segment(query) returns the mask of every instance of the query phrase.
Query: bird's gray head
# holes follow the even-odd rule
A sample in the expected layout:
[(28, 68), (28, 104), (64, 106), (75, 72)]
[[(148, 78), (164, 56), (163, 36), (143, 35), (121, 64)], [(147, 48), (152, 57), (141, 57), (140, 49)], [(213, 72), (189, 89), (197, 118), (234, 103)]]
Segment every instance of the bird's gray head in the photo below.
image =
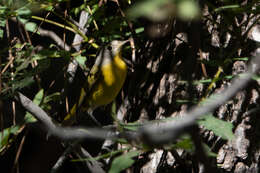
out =
[(118, 54), (119, 54), (123, 45), (129, 41), (129, 40), (122, 41), (118, 40), (113, 40), (111, 43), (104, 48), (102, 49), (101, 50), (98, 55), (95, 63), (96, 65), (101, 64), (99, 65), (103, 64), (102, 65), (109, 63), (112, 59), (113, 58)]
[(121, 40), (113, 40), (108, 46), (108, 50), (109, 48), (112, 52), (113, 57), (114, 56), (118, 54), (119, 53), (120, 53), (122, 46), (130, 40), (119, 41)]

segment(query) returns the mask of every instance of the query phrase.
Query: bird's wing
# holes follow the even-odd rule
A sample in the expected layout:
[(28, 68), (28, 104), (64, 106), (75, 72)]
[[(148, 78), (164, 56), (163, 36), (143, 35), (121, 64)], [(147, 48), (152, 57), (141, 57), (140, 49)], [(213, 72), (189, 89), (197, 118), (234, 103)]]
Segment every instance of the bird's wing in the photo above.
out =
[(84, 87), (86, 92), (88, 93), (95, 84), (96, 82), (97, 84), (98, 78), (99, 80), (101, 74), (100, 69), (98, 66), (94, 65), (91, 70), (89, 74), (86, 82), (86, 86)]
[(100, 80), (102, 80), (103, 77), (100, 68), (101, 70), (101, 67), (102, 63), (106, 55), (106, 57), (110, 55), (111, 54), (107, 55), (109, 51), (106, 47), (104, 47), (99, 50), (95, 63), (91, 69), (90, 73), (89, 74), (83, 90), (85, 91), (84, 99), (82, 100), (80, 100), (80, 106), (85, 103), (86, 105), (83, 105), (84, 109), (85, 107), (84, 112), (87, 108), (88, 109), (89, 104), (88, 106), (87, 103), (88, 96), (92, 94), (96, 84), (97, 85), (98, 85)]
[(64, 120), (69, 122), (71, 118), (74, 122), (75, 116), (80, 107), (81, 111), (85, 111), (89, 108), (88, 101), (87, 102), (88, 97), (93, 91), (93, 90), (100, 80), (102, 80), (102, 74), (100, 68), (102, 64), (103, 60), (105, 60), (105, 56), (107, 58), (111, 58), (111, 51), (104, 47), (102, 48), (101, 48), (97, 55), (97, 57), (95, 63), (92, 68), (82, 89), (81, 89), (79, 98), (77, 103), (75, 104), (74, 104), (69, 113), (65, 118)]
[(90, 73), (89, 74), (86, 82), (84, 86), (85, 91), (86, 93), (90, 93), (93, 87), (96, 83), (99, 83), (96, 81), (100, 80), (102, 74), (101, 73), (100, 66), (101, 68), (102, 62), (105, 58), (103, 57), (108, 56), (104, 53), (108, 51), (105, 47), (102, 47), (98, 52), (98, 53), (96, 57), (95, 63), (91, 69)]

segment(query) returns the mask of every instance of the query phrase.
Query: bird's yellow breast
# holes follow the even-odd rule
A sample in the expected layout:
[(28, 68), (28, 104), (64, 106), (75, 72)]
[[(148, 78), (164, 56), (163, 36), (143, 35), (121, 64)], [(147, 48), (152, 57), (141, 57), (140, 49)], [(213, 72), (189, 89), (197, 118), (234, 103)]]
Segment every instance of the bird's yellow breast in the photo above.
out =
[(113, 101), (121, 89), (124, 83), (127, 73), (127, 67), (124, 61), (120, 58), (121, 54), (117, 54), (111, 61), (111, 63), (106, 64), (101, 67), (101, 74), (100, 78), (97, 82), (97, 83), (93, 88), (92, 92), (91, 93), (86, 100), (87, 100), (88, 107), (98, 107), (98, 106), (107, 104)]

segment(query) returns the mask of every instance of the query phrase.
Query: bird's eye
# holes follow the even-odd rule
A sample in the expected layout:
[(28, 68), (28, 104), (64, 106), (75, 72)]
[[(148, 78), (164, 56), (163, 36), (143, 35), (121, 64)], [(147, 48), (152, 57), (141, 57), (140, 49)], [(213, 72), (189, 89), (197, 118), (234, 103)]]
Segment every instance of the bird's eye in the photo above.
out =
[(107, 49), (111, 51), (112, 50), (112, 46), (110, 44), (107, 48), (109, 48)]

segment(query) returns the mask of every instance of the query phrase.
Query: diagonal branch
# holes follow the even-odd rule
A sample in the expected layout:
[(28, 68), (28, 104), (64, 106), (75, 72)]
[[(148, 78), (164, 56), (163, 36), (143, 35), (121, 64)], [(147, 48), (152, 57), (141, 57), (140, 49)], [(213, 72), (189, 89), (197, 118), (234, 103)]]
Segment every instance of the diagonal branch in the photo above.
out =
[(35, 116), (39, 121), (43, 123), (50, 135), (56, 136), (64, 140), (81, 139), (87, 138), (104, 139), (116, 139), (120, 137), (124, 137), (130, 140), (139, 140), (146, 143), (156, 145), (165, 144), (171, 142), (191, 128), (195, 124), (197, 119), (206, 114), (213, 111), (218, 107), (233, 97), (237, 92), (246, 87), (246, 86), (256, 71), (259, 70), (260, 60), (260, 53), (250, 62), (248, 73), (238, 76), (226, 90), (220, 94), (215, 94), (204, 102), (206, 103), (199, 106), (194, 107), (189, 111), (181, 116), (182, 118), (177, 121), (170, 120), (166, 122), (147, 123), (134, 133), (125, 132), (121, 133), (117, 133), (111, 130), (96, 128), (67, 127), (61, 127), (52, 121), (52, 120), (41, 108), (36, 105), (29, 99), (25, 96), (19, 92), (16, 98), (28, 112)]
[(178, 121), (168, 121), (165, 123), (156, 123), (144, 125), (141, 129), (141, 136), (150, 143), (151, 142), (155, 144), (163, 144), (175, 139), (186, 131), (195, 124), (197, 119), (206, 114), (213, 111), (221, 105), (232, 98), (236, 93), (246, 87), (246, 86), (253, 76), (255, 72), (259, 70), (260, 62), (260, 53), (254, 58), (252, 60), (248, 68), (248, 73), (241, 75), (234, 79), (231, 85), (223, 92), (219, 94), (215, 94), (206, 100), (204, 104), (191, 108), (191, 110), (186, 113), (184, 113)]

